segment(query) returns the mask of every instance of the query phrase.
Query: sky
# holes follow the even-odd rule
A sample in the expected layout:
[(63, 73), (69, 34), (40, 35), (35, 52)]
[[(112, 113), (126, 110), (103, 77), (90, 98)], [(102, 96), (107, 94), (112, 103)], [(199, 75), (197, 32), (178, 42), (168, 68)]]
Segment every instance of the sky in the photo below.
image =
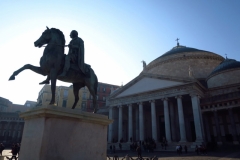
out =
[[(140, 74), (143, 68), (141, 62), (143, 59), (147, 64), (176, 46), (176, 39), (179, 38), (180, 45), (213, 52), (226, 57), (240, 61), (240, 0), (234, 0), (155, 0), (73, 0), (29, 1), (25, 0), (21, 1), (15, 0), (8, 1), (0, 0), (0, 92), (0, 96), (7, 99), (16, 104), (24, 104), (26, 100), (37, 101), (38, 94), (43, 86), (37, 84), (47, 78), (28, 70), (26, 70), (19, 74), (14, 81), (7, 81), (14, 71), (26, 64), (38, 65), (44, 49), (34, 47), (34, 42), (39, 38), (46, 27), (59, 29), (64, 33), (67, 45), (71, 39), (69, 36), (72, 30), (77, 30), (79, 36), (84, 40), (85, 50), (85, 63), (90, 64), (97, 76), (99, 82), (117, 85), (126, 84)], [(58, 86), (69, 86), (72, 84), (57, 81)], [(64, 53), (68, 54), (68, 48), (66, 48)]]

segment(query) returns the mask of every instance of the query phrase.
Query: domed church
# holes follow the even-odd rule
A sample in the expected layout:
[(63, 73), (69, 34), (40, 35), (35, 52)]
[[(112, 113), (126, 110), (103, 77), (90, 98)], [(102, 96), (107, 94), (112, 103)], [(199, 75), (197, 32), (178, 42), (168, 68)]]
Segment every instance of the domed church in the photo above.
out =
[(108, 134), (108, 143), (120, 142), (143, 141), (150, 138), (160, 143), (165, 138), (169, 145), (180, 144), (186, 144), (192, 146), (203, 144), (210, 142), (220, 145), (225, 144), (239, 144), (240, 136), (240, 62), (233, 59), (229, 59), (212, 52), (183, 46), (178, 43), (176, 47), (165, 53), (148, 64), (144, 63), (143, 71), (138, 76), (122, 87), (111, 94), (107, 101), (107, 105), (109, 117), (115, 121), (109, 125)]

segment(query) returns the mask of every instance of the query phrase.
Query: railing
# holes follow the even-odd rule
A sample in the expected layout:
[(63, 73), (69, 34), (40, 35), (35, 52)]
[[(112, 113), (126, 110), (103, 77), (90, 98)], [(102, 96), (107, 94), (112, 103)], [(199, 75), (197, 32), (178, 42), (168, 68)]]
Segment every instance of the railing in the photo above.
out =
[[(17, 158), (19, 157), (15, 156), (16, 157), (15, 159), (13, 155), (3, 155), (1, 157), (0, 155), (0, 160), (4, 160), (4, 156), (5, 157), (9, 160), (14, 160), (12, 159), (17, 160), (19, 159)], [(13, 156), (13, 159), (12, 157)], [(10, 157), (12, 158), (9, 158)]]
[(201, 104), (204, 104), (217, 102), (227, 100), (232, 100), (239, 99), (240, 97), (240, 91), (236, 91), (238, 92), (227, 93), (227, 94), (218, 95), (210, 97), (208, 97), (201, 99)]
[(107, 155), (108, 160), (126, 160), (130, 159), (131, 160), (155, 160), (159, 159), (155, 156), (153, 157), (139, 158), (135, 158), (135, 159), (128, 155), (124, 156), (126, 157), (120, 158), (119, 156), (115, 155), (111, 158), (111, 157)]

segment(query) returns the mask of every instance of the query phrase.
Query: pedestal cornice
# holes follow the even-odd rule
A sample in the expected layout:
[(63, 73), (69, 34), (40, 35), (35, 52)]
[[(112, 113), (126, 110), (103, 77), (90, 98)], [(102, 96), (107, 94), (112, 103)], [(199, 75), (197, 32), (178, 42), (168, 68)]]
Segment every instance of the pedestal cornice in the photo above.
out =
[(103, 115), (86, 112), (80, 111), (81, 110), (76, 110), (54, 106), (45, 106), (43, 107), (36, 107), (29, 110), (25, 112), (21, 113), (20, 112), (20, 117), (25, 119), (26, 120), (30, 119), (43, 117), (48, 118), (70, 119), (76, 119), (83, 122), (99, 124), (106, 125), (108, 125), (114, 121), (107, 118), (109, 117)]

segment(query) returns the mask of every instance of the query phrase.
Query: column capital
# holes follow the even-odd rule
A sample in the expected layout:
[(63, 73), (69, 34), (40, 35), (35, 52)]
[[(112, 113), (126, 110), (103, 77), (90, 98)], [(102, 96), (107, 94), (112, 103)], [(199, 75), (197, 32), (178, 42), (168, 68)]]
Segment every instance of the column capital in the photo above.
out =
[(213, 112), (217, 112), (217, 109), (216, 108), (212, 108), (211, 111)]
[(191, 98), (196, 97), (201, 98), (201, 96), (199, 94), (195, 93), (190, 93), (189, 96), (190, 94)]
[(155, 103), (155, 100), (150, 100), (149, 103)]
[(132, 106), (131, 102), (130, 104), (127, 104), (127, 106)]
[(124, 108), (122, 107), (124, 106), (121, 105), (117, 106), (117, 108)]
[(179, 95), (175, 96), (176, 99), (180, 98), (181, 100), (182, 96), (183, 95)]
[(137, 102), (138, 105), (142, 105), (144, 103), (142, 102)]
[(160, 100), (164, 101), (168, 101), (168, 99), (169, 98), (165, 97)]

